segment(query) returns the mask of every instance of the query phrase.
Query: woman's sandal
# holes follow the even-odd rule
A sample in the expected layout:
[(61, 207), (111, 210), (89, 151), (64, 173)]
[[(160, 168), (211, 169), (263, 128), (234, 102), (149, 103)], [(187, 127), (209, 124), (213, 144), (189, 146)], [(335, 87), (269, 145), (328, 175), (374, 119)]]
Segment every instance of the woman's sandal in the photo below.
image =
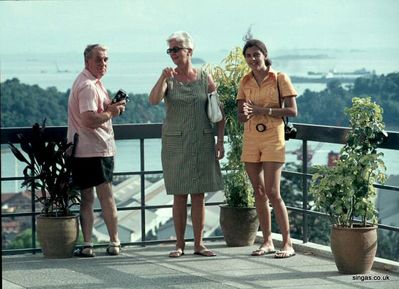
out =
[(119, 255), (121, 250), (121, 246), (120, 244), (116, 244), (110, 243), (106, 250), (106, 253), (109, 255)]
[(177, 249), (173, 251), (170, 252), (169, 255), (170, 258), (176, 258), (180, 257), (184, 255), (184, 251), (183, 250), (179, 248), (180, 249)]
[(276, 252), (277, 251), (273, 248), (267, 247), (268, 248), (264, 247), (262, 247), (256, 250), (251, 253), (251, 256), (263, 256), (268, 254), (272, 254)]
[(280, 250), (276, 252), (274, 257), (278, 259), (289, 258), (295, 256), (296, 254), (294, 250), (295, 249), (292, 249), (288, 250)]
[(95, 257), (95, 254), (93, 250), (93, 246), (87, 245), (80, 247), (75, 250), (73, 254), (77, 257)]
[(212, 257), (217, 256), (215, 255), (217, 254), (212, 251), (206, 248), (204, 248), (198, 251), (196, 251), (192, 254), (206, 257)]

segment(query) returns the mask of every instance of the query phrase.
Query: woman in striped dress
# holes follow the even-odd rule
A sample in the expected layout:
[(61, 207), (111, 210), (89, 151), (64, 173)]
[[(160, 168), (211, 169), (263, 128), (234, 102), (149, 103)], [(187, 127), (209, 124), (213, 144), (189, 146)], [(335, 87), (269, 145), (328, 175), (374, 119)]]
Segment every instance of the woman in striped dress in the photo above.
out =
[(224, 119), (218, 123), (218, 133), (216, 145), (212, 126), (206, 114), (207, 94), (216, 90), (216, 86), (211, 76), (200, 69), (193, 68), (191, 60), (194, 46), (190, 35), (186, 32), (175, 32), (167, 40), (169, 47), (167, 52), (176, 66), (175, 68), (168, 67), (163, 70), (159, 79), (150, 93), (149, 100), (151, 104), (157, 104), (164, 100), (166, 109), (166, 115), (162, 130), (162, 161), (165, 185), (167, 194), (174, 195), (173, 210), (173, 218), (177, 241), (175, 250), (169, 253), (169, 257), (179, 257), (184, 255), (185, 243), (184, 237), (187, 219), (187, 206), (188, 194), (191, 194), (191, 213), (194, 236), (194, 254), (205, 256), (216, 256), (214, 252), (206, 248), (202, 241), (205, 217), (204, 193), (222, 190), (223, 186), (219, 162), (224, 155)]

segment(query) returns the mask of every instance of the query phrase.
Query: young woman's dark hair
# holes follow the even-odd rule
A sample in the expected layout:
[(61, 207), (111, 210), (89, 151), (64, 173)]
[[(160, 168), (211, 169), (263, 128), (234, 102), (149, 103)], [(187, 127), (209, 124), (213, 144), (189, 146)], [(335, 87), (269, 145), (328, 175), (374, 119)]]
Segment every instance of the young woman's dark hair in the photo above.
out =
[(265, 63), (267, 67), (271, 66), (272, 62), (268, 57), (268, 54), (267, 49), (265, 45), (262, 41), (255, 39), (249, 39), (251, 40), (247, 40), (243, 48), (243, 52), (244, 58), (247, 49), (252, 47), (256, 47), (264, 54), (265, 58)]

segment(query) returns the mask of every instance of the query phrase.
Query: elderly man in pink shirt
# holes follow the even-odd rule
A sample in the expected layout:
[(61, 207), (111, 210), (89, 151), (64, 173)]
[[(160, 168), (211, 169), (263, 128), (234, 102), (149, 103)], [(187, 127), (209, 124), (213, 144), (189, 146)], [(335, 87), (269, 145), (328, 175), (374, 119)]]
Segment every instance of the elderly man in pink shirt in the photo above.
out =
[(125, 100), (113, 104), (110, 99), (100, 79), (106, 74), (108, 57), (107, 48), (98, 44), (87, 46), (84, 52), (85, 68), (78, 76), (74, 83), (69, 96), (68, 107), (68, 141), (72, 142), (76, 133), (78, 137), (75, 148), (75, 153), (72, 164), (73, 181), (81, 190), (80, 218), (84, 241), (83, 247), (77, 249), (74, 254), (80, 257), (94, 257), (92, 236), (94, 217), (93, 213), (94, 193), (94, 186), (102, 209), (103, 216), (110, 238), (110, 242), (106, 252), (111, 255), (118, 255), (120, 251), (120, 243), (118, 235), (117, 214), (116, 206), (112, 191), (112, 184), (114, 164), (115, 146), (114, 134), (112, 126), (112, 118), (120, 115), (125, 110)]

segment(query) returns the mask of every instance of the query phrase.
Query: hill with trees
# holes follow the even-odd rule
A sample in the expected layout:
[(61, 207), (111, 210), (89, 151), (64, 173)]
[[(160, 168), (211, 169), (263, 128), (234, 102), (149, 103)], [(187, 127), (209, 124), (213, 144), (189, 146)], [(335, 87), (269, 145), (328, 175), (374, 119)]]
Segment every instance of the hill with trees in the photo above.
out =
[[(355, 96), (362, 97), (369, 96), (384, 108), (384, 119), (387, 130), (399, 130), (399, 73), (391, 73), (386, 75), (375, 75), (370, 78), (357, 78), (353, 85), (344, 87), (339, 81), (331, 80), (323, 91), (316, 92), (307, 90), (297, 99), (299, 113), (298, 117), (293, 121), (299, 123), (307, 123), (337, 126), (348, 126), (348, 122), (344, 112), (344, 108), (351, 105), (351, 99)], [(44, 89), (36, 85), (29, 85), (21, 83), (18, 79), (14, 78), (1, 83), (1, 127), (23, 127), (30, 126), (36, 122), (41, 122), (45, 116), (48, 126), (62, 126), (67, 124), (67, 107), (69, 91), (61, 92), (54, 87)], [(155, 106), (149, 105), (147, 94), (133, 94), (129, 93), (130, 101), (127, 105), (127, 109), (121, 116), (113, 120), (114, 124), (127, 123), (162, 123), (165, 114), (163, 104)], [(116, 93), (108, 91), (111, 96)]]
[(317, 92), (306, 90), (297, 100), (299, 115), (294, 121), (300, 123), (309, 123), (336, 126), (349, 126), (348, 121), (344, 113), (344, 108), (350, 106), (352, 98), (356, 96), (361, 97), (371, 96), (372, 100), (383, 106), (384, 111), (383, 115), (387, 130), (399, 130), (399, 73), (391, 73), (386, 75), (374, 75), (370, 78), (360, 78), (356, 79), (353, 85), (344, 88), (340, 82), (333, 80), (329, 82), (323, 91)]
[[(1, 127), (29, 127), (36, 122), (42, 123), (43, 117), (47, 119), (46, 125), (51, 126), (63, 126), (67, 125), (67, 113), (68, 99), (70, 91), (62, 92), (58, 91), (55, 87), (51, 87), (44, 89), (36, 85), (29, 85), (21, 83), (18, 79), (14, 78), (1, 83)], [(164, 111), (163, 104), (155, 106), (149, 105), (147, 94), (133, 94), (129, 94), (130, 101), (127, 105), (126, 110), (120, 117), (113, 119), (113, 124), (124, 123), (159, 123), (163, 121), (164, 115)], [(112, 96), (117, 92), (108, 91), (109, 95)]]

